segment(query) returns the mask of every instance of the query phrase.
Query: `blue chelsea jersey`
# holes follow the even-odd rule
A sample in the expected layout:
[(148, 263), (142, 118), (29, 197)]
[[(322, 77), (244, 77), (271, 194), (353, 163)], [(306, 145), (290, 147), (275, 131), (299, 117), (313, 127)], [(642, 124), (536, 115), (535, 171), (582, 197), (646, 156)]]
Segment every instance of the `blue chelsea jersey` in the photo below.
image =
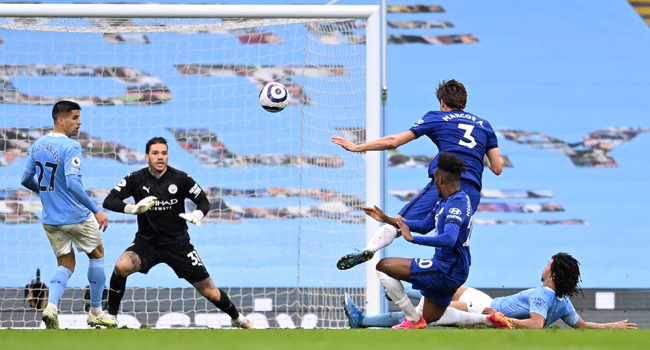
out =
[(458, 233), (458, 237), (452, 247), (436, 247), (433, 261), (441, 271), (454, 277), (462, 279), (468, 276), (471, 263), (470, 247), (469, 249), (472, 226), (471, 205), (469, 197), (464, 192), (460, 191), (452, 195), (439, 201), (431, 214), (435, 213), (436, 232), (436, 236), (444, 234), (445, 228), (450, 225), (457, 225), (461, 228)]
[(39, 192), (43, 206), (42, 223), (49, 225), (66, 225), (82, 222), (90, 218), (92, 212), (78, 201), (67, 189), (66, 175), (81, 175), (82, 156), (80, 143), (62, 134), (51, 133), (41, 137), (33, 144), (24, 170), (28, 173), (36, 174), (39, 187)]
[(544, 328), (546, 328), (561, 318), (569, 326), (574, 327), (580, 319), (568, 297), (558, 298), (553, 290), (544, 286), (522, 291), (514, 295), (496, 298), (491, 303), (489, 306), (503, 313), (508, 317), (520, 319), (525, 319), (530, 318), (530, 313), (537, 313), (545, 318)]
[[(465, 162), (466, 170), (460, 177), (474, 181), (482, 189), (482, 175), (484, 168), (484, 156), (487, 151), (498, 146), (498, 141), (495, 133), (488, 121), (466, 112), (457, 110), (448, 112), (436, 111), (427, 112), (411, 129), (416, 138), (426, 135), (435, 143), (438, 148), (439, 152), (450, 152), (460, 157)], [(438, 154), (429, 165), (429, 175), (432, 179), (438, 162)]]

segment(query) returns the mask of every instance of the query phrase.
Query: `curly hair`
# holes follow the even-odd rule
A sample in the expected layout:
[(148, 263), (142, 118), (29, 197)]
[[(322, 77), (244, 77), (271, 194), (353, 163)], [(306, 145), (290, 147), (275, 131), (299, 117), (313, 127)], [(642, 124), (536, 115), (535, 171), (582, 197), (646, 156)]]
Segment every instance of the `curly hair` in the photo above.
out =
[(437, 168), (456, 177), (460, 178), (462, 172), (466, 171), (465, 163), (462, 159), (452, 153), (448, 152), (443, 152), (439, 154)]
[(578, 283), (581, 282), (579, 264), (579, 262), (569, 254), (561, 252), (552, 257), (551, 269), (550, 267), (552, 279), (555, 285), (555, 291), (557, 296), (561, 297), (565, 296), (572, 297), (583, 293)]
[(453, 110), (462, 110), (466, 107), (467, 101), (467, 92), (463, 84), (459, 82), (454, 79), (446, 81), (442, 81), (438, 86), (436, 90), (436, 95), (438, 100), (444, 101), (447, 106)]

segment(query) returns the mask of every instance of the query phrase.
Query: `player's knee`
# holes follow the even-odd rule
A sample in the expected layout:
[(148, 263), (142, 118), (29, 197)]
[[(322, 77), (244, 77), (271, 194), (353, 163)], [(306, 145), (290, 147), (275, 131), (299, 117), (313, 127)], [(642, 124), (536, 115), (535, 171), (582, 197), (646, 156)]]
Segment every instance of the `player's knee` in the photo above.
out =
[(386, 273), (388, 271), (389, 265), (386, 259), (384, 258), (380, 260), (376, 266), (376, 270), (379, 271)]

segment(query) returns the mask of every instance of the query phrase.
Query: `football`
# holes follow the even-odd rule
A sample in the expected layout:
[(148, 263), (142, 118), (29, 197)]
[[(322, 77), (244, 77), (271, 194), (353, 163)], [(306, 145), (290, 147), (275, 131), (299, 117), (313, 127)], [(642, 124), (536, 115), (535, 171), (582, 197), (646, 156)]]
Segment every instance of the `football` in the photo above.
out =
[(288, 105), (289, 99), (289, 95), (287, 90), (285, 86), (279, 83), (272, 82), (265, 85), (263, 89), (260, 92), (259, 97), (259, 101), (261, 105), (265, 110), (269, 112), (276, 113), (281, 111)]

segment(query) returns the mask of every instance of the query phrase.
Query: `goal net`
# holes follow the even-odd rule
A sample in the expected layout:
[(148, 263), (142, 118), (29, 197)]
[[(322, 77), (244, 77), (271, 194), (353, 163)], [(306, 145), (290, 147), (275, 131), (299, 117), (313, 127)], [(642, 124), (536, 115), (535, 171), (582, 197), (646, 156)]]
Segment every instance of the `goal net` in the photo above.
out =
[[(259, 327), (342, 327), (347, 325), (340, 298), (347, 292), (363, 310), (366, 306), (368, 290), (377, 295), (378, 286), (368, 287), (366, 265), (342, 272), (334, 267), (339, 257), (365, 245), (367, 232), (374, 231), (375, 224), (367, 222), (359, 206), (379, 203), (379, 155), (348, 153), (330, 142), (331, 135), (352, 134), (355, 142), (379, 136), (378, 44), (376, 6), (55, 5), (0, 5), (0, 30), (3, 50), (0, 68), (0, 118), (2, 124), (0, 216), (0, 327), (43, 327), (40, 317), (51, 276), (56, 272), (56, 260), (41, 224), (40, 196), (20, 187), (20, 179), (30, 147), (39, 137), (52, 131), (51, 105), (60, 100), (72, 100), (82, 105), (80, 141), (83, 153), (83, 182), (87, 193), (98, 205), (125, 175), (145, 167), (145, 142), (156, 135), (168, 139), (170, 165), (189, 174), (205, 189), (212, 207), (199, 228), (190, 224), (190, 238), (216, 285), (227, 292), (235, 305)], [(146, 274), (130, 275), (119, 315), (120, 324), (130, 327), (230, 327), (229, 319), (163, 263)], [(86, 255), (77, 253), (77, 265), (59, 305), (61, 328), (86, 328), (85, 317), (89, 304)], [(114, 263), (135, 238), (136, 216), (107, 212), (110, 224), (104, 236), (107, 289)], [(259, 89), (270, 81), (283, 83), (290, 93), (290, 105), (278, 114), (267, 113), (258, 104)], [(194, 209), (193, 202), (186, 202), (186, 212)]]

